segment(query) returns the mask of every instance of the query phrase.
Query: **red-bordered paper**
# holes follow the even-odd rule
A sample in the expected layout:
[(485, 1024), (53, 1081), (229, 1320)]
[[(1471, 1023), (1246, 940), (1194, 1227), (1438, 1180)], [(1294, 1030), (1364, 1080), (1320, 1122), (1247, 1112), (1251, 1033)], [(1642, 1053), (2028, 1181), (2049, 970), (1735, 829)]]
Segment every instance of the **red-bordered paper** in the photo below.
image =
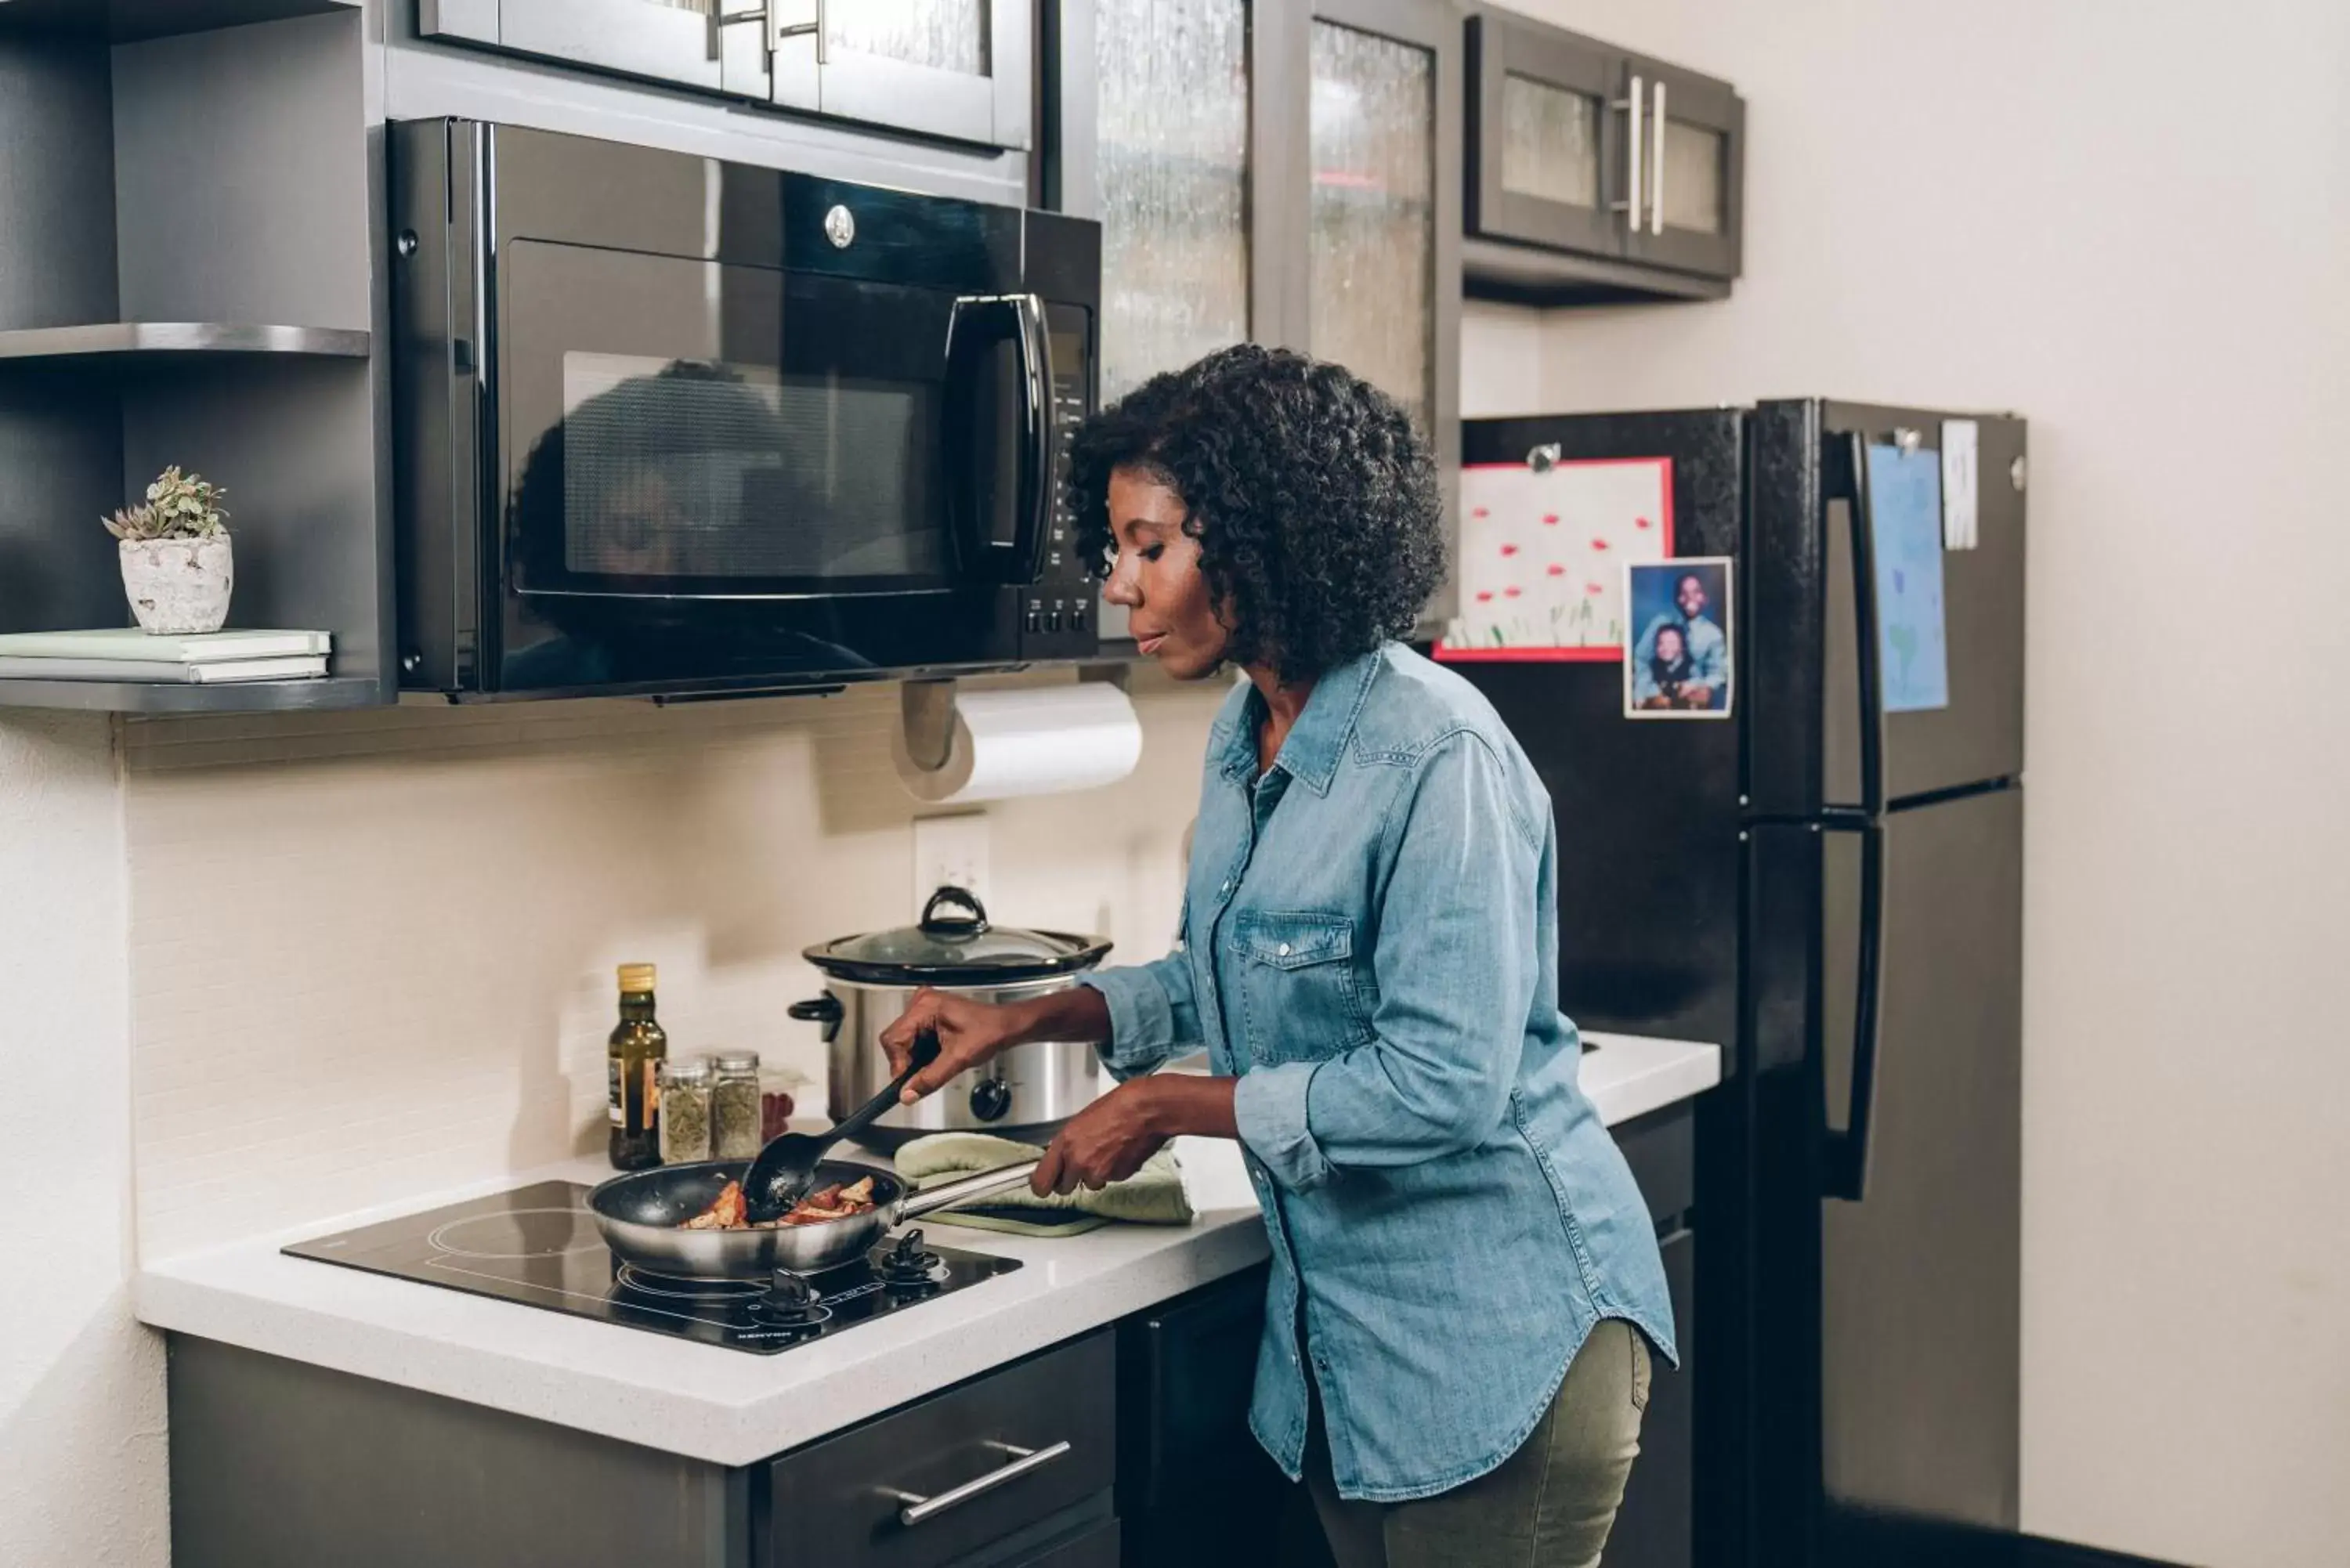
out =
[(1451, 630), (1435, 650), (1441, 660), (1617, 661), (1627, 640), (1625, 566), (1665, 560), (1673, 555), (1672, 461), (1669, 456), (1564, 461), (1539, 473), (1523, 462), (1471, 464), (1462, 471), (1460, 607)]

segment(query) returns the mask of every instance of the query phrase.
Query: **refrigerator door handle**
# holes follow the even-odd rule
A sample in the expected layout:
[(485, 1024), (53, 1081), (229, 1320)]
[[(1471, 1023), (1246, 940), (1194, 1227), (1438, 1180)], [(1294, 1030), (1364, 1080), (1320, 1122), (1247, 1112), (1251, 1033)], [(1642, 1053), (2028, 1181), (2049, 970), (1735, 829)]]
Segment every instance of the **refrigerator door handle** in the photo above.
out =
[(1852, 827), (1861, 837), (1862, 874), (1852, 1058), (1846, 1123), (1840, 1131), (1831, 1125), (1826, 1130), (1824, 1189), (1826, 1197), (1856, 1202), (1865, 1199), (1869, 1166), (1870, 1132), (1876, 1098), (1875, 1081), (1881, 1038), (1887, 872), (1883, 826), (1871, 822)]
[(1882, 647), (1877, 600), (1874, 540), (1874, 518), (1867, 463), (1867, 437), (1861, 431), (1846, 433), (1853, 591), (1856, 618), (1856, 668), (1858, 700), (1862, 813), (1870, 822), (1881, 815), (1886, 806), (1885, 776), (1886, 739), (1882, 677)]

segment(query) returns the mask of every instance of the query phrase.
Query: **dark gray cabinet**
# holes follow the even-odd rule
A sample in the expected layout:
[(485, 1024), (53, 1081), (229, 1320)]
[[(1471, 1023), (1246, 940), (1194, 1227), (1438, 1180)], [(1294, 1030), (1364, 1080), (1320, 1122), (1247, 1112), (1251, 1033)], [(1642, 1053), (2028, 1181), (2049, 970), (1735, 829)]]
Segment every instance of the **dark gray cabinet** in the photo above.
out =
[(1107, 1568), (1118, 1559), (1116, 1331), (1106, 1327), (756, 1466), (723, 1467), (335, 1371), (175, 1334), (168, 1339), (173, 1561), (189, 1568), (291, 1568), (327, 1562), (356, 1568), (504, 1568), (519, 1563), (561, 1563), (574, 1568)]
[(909, 132), (1008, 149), (1025, 149), (1031, 144), (1035, 21), (1034, 0), (759, 0), (736, 5), (722, 0), (417, 0), (420, 34)]
[[(1065, 0), (1045, 11), (1049, 140), (1041, 175), (1046, 202), (1103, 223), (1103, 399), (1111, 401), (1152, 374), (1184, 365), (1218, 348), (1246, 340), (1289, 346), (1343, 363), (1398, 398), (1430, 432), (1449, 485), (1457, 468), (1463, 33), (1452, 0)], [(1431, 627), (1451, 616), (1450, 598), (1430, 607)], [(1123, 621), (1113, 612), (1102, 620), (1106, 637), (1118, 637)]]
[(1320, 1545), (1303, 1491), (1287, 1481), (1253, 1438), (1247, 1423), (1263, 1314), (1267, 1269), (1262, 1264), (1130, 1318), (1120, 1326), (1118, 1352), (1120, 1431), (1118, 1494), (1126, 1568), (1306, 1568)]
[(754, 1532), (765, 1547), (760, 1568), (931, 1568), (984, 1554), (1008, 1563), (1110, 1522), (1116, 1447), (1113, 1334), (1101, 1331), (794, 1452), (767, 1465), (764, 1501), (754, 1515)]
[(1466, 286), (1472, 294), (1547, 305), (1648, 297), (1721, 297), (1741, 268), (1744, 103), (1728, 84), (1665, 62), (1504, 13), (1485, 10), (1467, 20)]
[(1693, 1559), (1694, 1469), (1694, 1295), (1697, 1237), (1693, 1230), (1679, 1229), (1662, 1239), (1661, 1249), (1683, 1363), (1678, 1372), (1658, 1365), (1642, 1425), (1640, 1455), (1634, 1467), (1603, 1560), (1603, 1568), (1690, 1568)]
[(1641, 1447), (1603, 1558), (1603, 1568), (1690, 1568), (1694, 1559), (1692, 1531), (1695, 1511), (1696, 1281), (1697, 1232), (1692, 1229), (1696, 1186), (1696, 1122), (1693, 1105), (1684, 1102), (1621, 1125), (1613, 1130), (1657, 1225), (1681, 1363), (1678, 1371), (1658, 1362), (1641, 1431)]

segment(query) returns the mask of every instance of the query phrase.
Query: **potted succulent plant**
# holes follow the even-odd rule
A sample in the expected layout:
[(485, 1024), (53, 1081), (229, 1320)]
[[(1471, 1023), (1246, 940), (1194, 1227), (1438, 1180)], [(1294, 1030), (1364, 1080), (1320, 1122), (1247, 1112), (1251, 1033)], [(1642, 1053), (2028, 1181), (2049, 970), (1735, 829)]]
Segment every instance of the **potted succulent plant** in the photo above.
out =
[(234, 580), (231, 541), (224, 525), (228, 514), (220, 504), (225, 490), (172, 465), (147, 488), (144, 503), (117, 510), (103, 524), (117, 540), (125, 590), (139, 625), (150, 634), (199, 634), (218, 630), (226, 619)]

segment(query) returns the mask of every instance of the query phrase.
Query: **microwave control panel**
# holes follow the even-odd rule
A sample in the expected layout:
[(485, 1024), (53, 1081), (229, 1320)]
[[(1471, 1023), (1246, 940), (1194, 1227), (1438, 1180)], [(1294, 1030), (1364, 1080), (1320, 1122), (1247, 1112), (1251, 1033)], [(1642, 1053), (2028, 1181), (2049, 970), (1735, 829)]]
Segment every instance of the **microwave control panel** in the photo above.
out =
[(1024, 605), (1021, 646), (1023, 658), (1063, 659), (1091, 657), (1098, 650), (1099, 583), (1077, 552), (1074, 514), (1066, 488), (1073, 433), (1092, 410), (1092, 360), (1089, 316), (1082, 309), (1056, 305), (1048, 307), (1054, 380), (1054, 511), (1042, 574), (1027, 590)]

